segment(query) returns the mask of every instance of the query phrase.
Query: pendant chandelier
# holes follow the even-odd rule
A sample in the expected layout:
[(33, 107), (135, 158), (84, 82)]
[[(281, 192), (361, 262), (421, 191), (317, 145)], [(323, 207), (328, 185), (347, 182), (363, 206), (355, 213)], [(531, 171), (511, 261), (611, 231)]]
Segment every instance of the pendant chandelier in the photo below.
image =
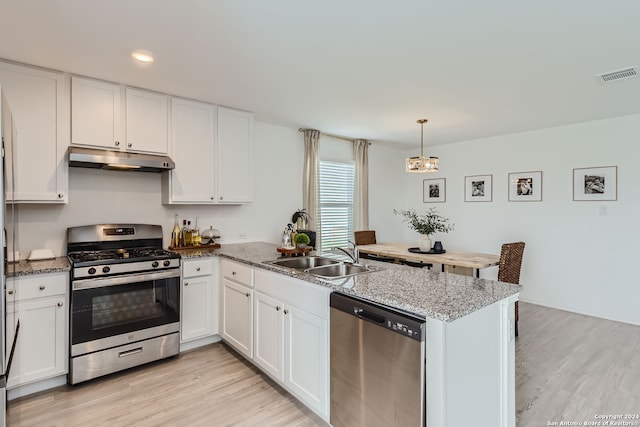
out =
[(406, 172), (415, 173), (436, 172), (438, 171), (439, 161), (438, 157), (425, 157), (423, 151), (423, 134), (424, 124), (429, 120), (425, 119), (420, 119), (416, 121), (421, 125), (421, 151), (420, 156), (410, 157), (406, 159)]

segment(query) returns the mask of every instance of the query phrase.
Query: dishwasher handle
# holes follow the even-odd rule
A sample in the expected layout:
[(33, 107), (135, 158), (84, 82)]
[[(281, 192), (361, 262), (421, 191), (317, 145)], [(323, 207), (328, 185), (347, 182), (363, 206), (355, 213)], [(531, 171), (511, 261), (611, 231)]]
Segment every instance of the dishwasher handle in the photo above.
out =
[(403, 335), (418, 341), (424, 341), (426, 333), (425, 330), (426, 319), (407, 313), (403, 313), (393, 308), (359, 298), (350, 296), (337, 292), (330, 293), (330, 311), (339, 311), (363, 321), (369, 322), (375, 325), (396, 333)]
[(354, 315), (357, 317), (362, 318), (381, 325), (384, 325), (386, 321), (387, 320), (383, 317), (370, 312), (365, 311), (364, 309), (356, 306), (355, 308), (354, 306)]

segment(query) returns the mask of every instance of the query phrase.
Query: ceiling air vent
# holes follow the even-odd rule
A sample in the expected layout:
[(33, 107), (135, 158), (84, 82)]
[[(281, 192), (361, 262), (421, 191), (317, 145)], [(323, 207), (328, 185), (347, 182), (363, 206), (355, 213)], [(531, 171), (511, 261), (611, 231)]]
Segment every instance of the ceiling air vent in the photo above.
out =
[(606, 84), (611, 83), (617, 81), (626, 80), (637, 77), (639, 73), (638, 66), (610, 72), (602, 74), (597, 76), (598, 81), (602, 84)]

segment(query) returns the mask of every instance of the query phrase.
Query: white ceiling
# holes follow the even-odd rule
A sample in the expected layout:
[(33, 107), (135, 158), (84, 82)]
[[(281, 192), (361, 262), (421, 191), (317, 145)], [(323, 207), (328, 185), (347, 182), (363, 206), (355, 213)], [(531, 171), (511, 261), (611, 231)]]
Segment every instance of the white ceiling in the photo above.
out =
[[(420, 130), (415, 120), (426, 117), (425, 145), (434, 145), (636, 113), (640, 113), (640, 78), (601, 86), (594, 75), (640, 64), (640, 1), (542, 0), (526, 3), (509, 0), (327, 0), (321, 1), (287, 0), (1, 0), (0, 57), (201, 100), (255, 112), (257, 120), (286, 126), (315, 128), (328, 133), (418, 147)], [(156, 61), (146, 68), (133, 63), (129, 53), (138, 47), (155, 53)]]

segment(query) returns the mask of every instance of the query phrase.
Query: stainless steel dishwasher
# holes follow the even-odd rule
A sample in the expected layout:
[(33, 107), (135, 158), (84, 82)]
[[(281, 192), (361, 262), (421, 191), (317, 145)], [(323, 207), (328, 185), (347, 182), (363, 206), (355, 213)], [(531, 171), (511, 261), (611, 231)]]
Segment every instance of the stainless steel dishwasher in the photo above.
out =
[(330, 297), (330, 420), (333, 427), (372, 426), (424, 426), (426, 418), (425, 399), (425, 319), (405, 313), (380, 305), (334, 292)]

